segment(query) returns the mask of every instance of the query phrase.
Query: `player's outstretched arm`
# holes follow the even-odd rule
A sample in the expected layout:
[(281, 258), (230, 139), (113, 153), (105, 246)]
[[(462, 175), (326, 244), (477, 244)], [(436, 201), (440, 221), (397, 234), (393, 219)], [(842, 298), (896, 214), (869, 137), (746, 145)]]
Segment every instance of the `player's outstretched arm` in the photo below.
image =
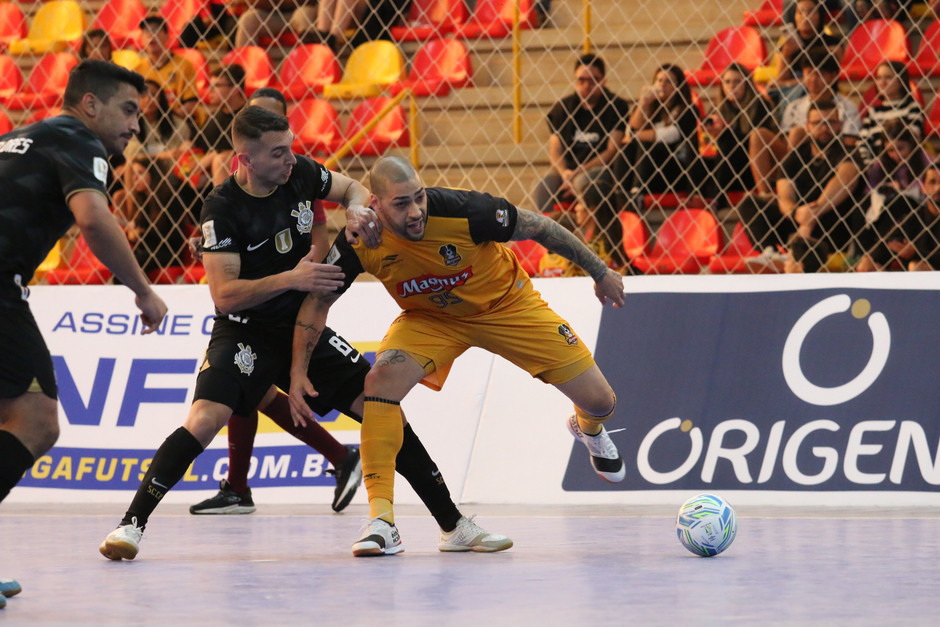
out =
[(294, 330), (289, 401), (293, 421), (296, 426), (302, 426), (305, 420), (315, 420), (315, 416), (305, 400), (305, 396), (317, 396), (318, 393), (310, 381), (308, 374), (310, 358), (324, 331), (330, 306), (339, 296), (334, 292), (311, 292), (304, 300), (298, 312)]
[(367, 248), (376, 248), (381, 242), (381, 234), (383, 226), (376, 213), (369, 205), (370, 201), (370, 193), (363, 185), (351, 178), (332, 171), (333, 180), (330, 192), (325, 199), (333, 202), (337, 202), (346, 207), (346, 238), (349, 243), (355, 244), (361, 236)]
[(69, 207), (75, 217), (76, 222), (91, 250), (113, 273), (120, 281), (134, 292), (136, 305), (141, 312), (140, 316), (144, 324), (143, 333), (148, 334), (157, 330), (166, 314), (167, 307), (163, 300), (154, 292), (145, 275), (136, 260), (123, 232), (110, 212), (105, 196), (98, 191), (80, 191), (69, 198)]
[(601, 304), (611, 303), (615, 307), (622, 307), (624, 302), (623, 280), (620, 274), (610, 269), (603, 260), (592, 251), (572, 233), (553, 220), (545, 216), (528, 210), (518, 209), (516, 227), (511, 239), (517, 241), (529, 239), (538, 242), (552, 252), (558, 254), (582, 268), (595, 282), (595, 293)]

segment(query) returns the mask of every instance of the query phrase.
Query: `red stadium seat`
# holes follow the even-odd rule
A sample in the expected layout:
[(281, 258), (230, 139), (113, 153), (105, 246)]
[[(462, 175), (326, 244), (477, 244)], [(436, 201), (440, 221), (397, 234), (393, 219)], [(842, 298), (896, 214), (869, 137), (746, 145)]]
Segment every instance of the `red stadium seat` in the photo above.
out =
[(9, 118), (4, 112), (0, 111), (0, 135), (7, 133), (13, 130), (14, 126), (12, 122)]
[(389, 91), (394, 95), (407, 88), (416, 96), (444, 96), (452, 89), (457, 89), (470, 85), (472, 78), (472, 62), (465, 44), (456, 39), (434, 39), (422, 45), (416, 53), (414, 57), (408, 79), (392, 85)]
[[(456, 28), (455, 33), (457, 37), (467, 39), (490, 38), (503, 38), (511, 35), (513, 26), (514, 0), (478, 0), (469, 20)], [(535, 27), (537, 21), (533, 0), (519, 0), (519, 23), (521, 29), (530, 29)]]
[(622, 238), (624, 251), (628, 260), (632, 260), (637, 257), (645, 253), (649, 245), (650, 237), (648, 228), (639, 215), (633, 212), (625, 211), (621, 211), (619, 214), (623, 234)]
[(392, 40), (400, 41), (421, 41), (433, 39), (456, 31), (459, 26), (466, 22), (468, 15), (468, 11), (464, 0), (413, 0), (404, 24), (400, 26), (393, 26), (390, 30)]
[(59, 115), (61, 112), (61, 107), (45, 107), (34, 110), (24, 122), (23, 125), (32, 124), (43, 120), (52, 117)]
[(169, 266), (149, 271), (147, 275), (152, 284), (176, 284), (182, 282), (187, 269), (181, 266)]
[(106, 31), (115, 49), (133, 48), (140, 49), (141, 45), (141, 31), (138, 24), (147, 14), (147, 7), (139, 0), (107, 0), (99, 12), (91, 28), (102, 29)]
[(197, 262), (185, 267), (183, 276), (182, 277), (182, 283), (197, 284), (202, 282), (206, 274), (204, 267), (201, 262)]
[(645, 274), (696, 274), (706, 267), (721, 245), (721, 232), (715, 218), (707, 209), (678, 209), (667, 217), (658, 231), (652, 251), (635, 257), (632, 262), (635, 267)]
[(327, 46), (320, 44), (297, 45), (282, 62), (274, 85), (290, 100), (297, 101), (322, 93), (325, 85), (338, 82), (342, 75), (342, 69), (334, 52)]
[(935, 96), (932, 102), (925, 121), (925, 135), (932, 137), (936, 137), (940, 136), (940, 97)]
[(19, 5), (14, 2), (7, 1), (5, 2), (0, 2), (0, 51), (4, 51), (8, 49), (10, 43), (27, 37), (28, 31), (28, 22)]
[(874, 74), (876, 67), (884, 61), (900, 61), (906, 64), (910, 61), (909, 52), (910, 48), (906, 32), (902, 24), (896, 21), (876, 19), (859, 24), (851, 33), (841, 62), (842, 78), (854, 80), (870, 79)]
[(538, 276), (540, 261), (547, 252), (547, 248), (536, 242), (531, 240), (509, 241), (508, 246), (514, 253), (518, 259), (524, 271), (531, 277)]
[(33, 68), (21, 90), (10, 97), (6, 102), (6, 106), (12, 110), (25, 110), (56, 106), (61, 102), (71, 69), (79, 62), (73, 54), (65, 52), (45, 54)]
[(186, 58), (194, 67), (196, 74), (196, 87), (200, 100), (208, 103), (210, 78), (209, 65), (204, 55), (199, 49), (193, 48), (180, 48), (173, 51), (178, 54)]
[(747, 264), (747, 259), (759, 256), (760, 252), (755, 247), (744, 228), (742, 223), (738, 222), (734, 228), (726, 250), (722, 254), (714, 256), (709, 265), (710, 272), (714, 274), (729, 273), (751, 273), (752, 271)]
[[(352, 147), (352, 153), (360, 155), (380, 155), (392, 147), (407, 146), (409, 142), (409, 133), (405, 110), (398, 104), (388, 113)], [(372, 120), (390, 103), (391, 99), (385, 97), (367, 98), (355, 107), (347, 124), (344, 135), (344, 140), (350, 139)]]
[(764, 27), (771, 26), (779, 26), (783, 24), (783, 0), (765, 0), (757, 10), (750, 10), (744, 11), (744, 25), (751, 26), (760, 26)]
[(310, 155), (321, 153), (327, 154), (336, 148), (341, 134), (341, 128), (337, 112), (329, 101), (322, 99), (309, 98), (301, 101), (291, 107), (288, 116), (290, 127), (295, 134), (293, 148), (295, 152)]
[(177, 40), (187, 24), (195, 17), (201, 13), (208, 12), (209, 0), (163, 0), (157, 13), (167, 21), (170, 38), (170, 47), (175, 49)]
[(934, 20), (925, 31), (912, 61), (909, 65), (909, 69), (911, 77), (933, 77), (940, 76), (940, 40), (940, 20)]
[(83, 236), (79, 235), (76, 241), (68, 262), (65, 266), (50, 270), (45, 276), (46, 282), (51, 285), (76, 285), (103, 284), (110, 278), (111, 273), (103, 263), (92, 253)]
[(246, 74), (245, 79), (245, 93), (249, 96), (256, 90), (269, 85), (274, 75), (273, 65), (267, 53), (263, 48), (256, 46), (246, 46), (235, 48), (225, 55), (222, 60), (222, 65), (238, 64), (244, 68)]
[(738, 63), (752, 70), (763, 64), (767, 56), (766, 44), (759, 31), (750, 26), (739, 26), (724, 29), (718, 32), (710, 41), (707, 47), (704, 60), (699, 69), (692, 72), (688, 75), (689, 86), (706, 86), (716, 84), (725, 68), (732, 63)]
[(21, 89), (23, 82), (23, 76), (15, 60), (11, 57), (7, 55), (0, 55), (0, 103), (5, 104), (15, 93)]

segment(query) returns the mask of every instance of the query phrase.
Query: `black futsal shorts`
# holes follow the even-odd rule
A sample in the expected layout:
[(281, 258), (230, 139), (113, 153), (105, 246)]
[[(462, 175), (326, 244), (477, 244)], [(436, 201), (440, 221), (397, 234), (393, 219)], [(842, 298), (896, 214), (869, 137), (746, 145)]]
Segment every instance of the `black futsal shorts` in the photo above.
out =
[(17, 398), (27, 392), (41, 392), (53, 399), (57, 399), (57, 387), (53, 365), (50, 353), (33, 316), (25, 301), (13, 302), (0, 301), (0, 343), (6, 355), (0, 361), (0, 398), (7, 399)]

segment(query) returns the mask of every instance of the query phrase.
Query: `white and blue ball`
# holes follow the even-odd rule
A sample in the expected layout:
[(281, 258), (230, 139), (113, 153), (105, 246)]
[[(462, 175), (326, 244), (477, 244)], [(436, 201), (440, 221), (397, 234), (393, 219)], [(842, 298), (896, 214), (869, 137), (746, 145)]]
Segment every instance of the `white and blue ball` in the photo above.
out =
[(681, 507), (677, 516), (676, 529), (678, 537), (683, 546), (691, 552), (702, 557), (710, 557), (720, 554), (732, 544), (736, 536), (737, 526), (735, 511), (729, 503), (716, 495), (704, 493), (688, 499)]

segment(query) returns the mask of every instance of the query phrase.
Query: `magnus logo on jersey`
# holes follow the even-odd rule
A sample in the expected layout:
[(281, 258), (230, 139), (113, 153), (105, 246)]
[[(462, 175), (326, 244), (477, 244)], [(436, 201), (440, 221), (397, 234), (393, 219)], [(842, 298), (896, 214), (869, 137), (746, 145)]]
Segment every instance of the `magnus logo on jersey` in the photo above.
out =
[(439, 252), (446, 266), (455, 266), (460, 263), (462, 258), (458, 252), (456, 245), (452, 244), (446, 244), (439, 247)]
[(451, 289), (464, 284), (473, 276), (472, 266), (452, 275), (441, 276), (428, 274), (399, 282), (396, 287), (399, 297), (407, 297), (417, 295), (431, 294)]
[(936, 421), (934, 367), (940, 330), (924, 312), (936, 311), (940, 294), (933, 290), (815, 290), (753, 293), (635, 294), (625, 310), (603, 310), (596, 359), (621, 399), (625, 399), (607, 427), (628, 429), (613, 436), (628, 467), (624, 483), (601, 488), (575, 446), (562, 486), (568, 490), (734, 489), (799, 491), (822, 490), (935, 491), (940, 482), (940, 424)]

